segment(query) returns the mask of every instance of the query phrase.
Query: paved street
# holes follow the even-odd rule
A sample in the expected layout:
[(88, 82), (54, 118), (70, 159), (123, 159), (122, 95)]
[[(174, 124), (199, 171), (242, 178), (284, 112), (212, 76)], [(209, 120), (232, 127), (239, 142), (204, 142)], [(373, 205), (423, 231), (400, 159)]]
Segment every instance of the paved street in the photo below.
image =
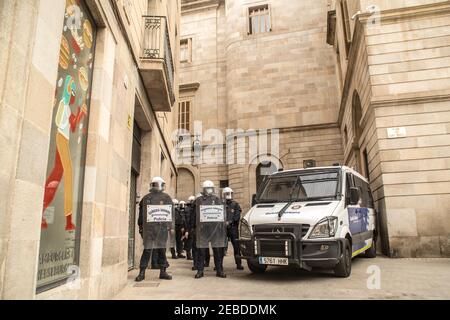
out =
[[(115, 299), (161, 299), (165, 300), (180, 299), (211, 299), (215, 300), (240, 299), (450, 299), (450, 259), (390, 259), (383, 257), (372, 259), (358, 258), (353, 261), (353, 269), (351, 277), (347, 279), (335, 278), (332, 273), (325, 271), (317, 271), (310, 273), (301, 270), (272, 267), (263, 275), (253, 275), (247, 270), (238, 272), (234, 267), (233, 257), (229, 254), (225, 259), (225, 266), (228, 276), (227, 280), (216, 278), (212, 266), (205, 271), (206, 277), (199, 280), (194, 279), (194, 273), (191, 269), (191, 262), (184, 259), (180, 260), (169, 260), (171, 264), (170, 272), (175, 278), (171, 281), (158, 281), (158, 271), (149, 270), (145, 281), (137, 285), (133, 280), (138, 271), (130, 272), (128, 285)], [(367, 289), (368, 268), (374, 265), (381, 269), (381, 288), (372, 290)]]

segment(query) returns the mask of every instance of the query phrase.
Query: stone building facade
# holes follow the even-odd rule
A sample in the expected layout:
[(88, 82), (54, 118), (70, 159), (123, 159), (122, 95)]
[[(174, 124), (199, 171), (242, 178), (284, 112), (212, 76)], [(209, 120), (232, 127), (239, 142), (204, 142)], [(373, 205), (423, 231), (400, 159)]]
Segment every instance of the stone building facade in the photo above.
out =
[(0, 3), (0, 140), (3, 145), (0, 158), (0, 299), (31, 299), (64, 298), (92, 299), (112, 297), (126, 284), (128, 273), (140, 251), (139, 235), (134, 231), (136, 200), (147, 192), (151, 177), (157, 175), (165, 178), (170, 194), (175, 195), (177, 171), (171, 156), (174, 117), (170, 111), (178, 98), (178, 58), (180, 2), (173, 0), (108, 1), (104, 0), (7, 0)]
[(448, 55), (450, 51), (450, 3), (446, 1), (427, 0), (417, 1), (375, 1), (337, 0), (329, 16), (328, 41), (335, 51), (340, 103), (339, 124), (343, 138), (345, 163), (355, 167), (370, 179), (381, 222), (380, 227), (383, 251), (394, 257), (423, 257), (450, 256), (450, 117), (450, 61)]
[[(246, 0), (212, 0), (206, 1), (184, 0), (182, 4), (179, 127), (189, 129), (183, 134), (177, 149), (180, 160), (177, 197), (183, 198), (200, 191), (201, 182), (211, 178), (219, 187), (230, 186), (234, 189), (236, 198), (247, 211), (261, 176), (280, 169), (301, 168), (311, 163), (319, 166), (339, 163), (354, 167), (370, 180), (379, 216), (380, 239), (383, 253), (393, 257), (430, 257), (449, 256), (450, 213), (449, 142), (449, 83), (448, 56), (450, 33), (449, 2), (436, 0), (396, 1), (320, 0), (316, 1)], [(260, 151), (251, 147), (261, 135), (248, 129), (276, 129), (279, 148)], [(196, 161), (195, 152), (189, 153), (193, 145), (204, 151), (211, 145), (227, 147), (227, 152), (205, 156), (211, 161)], [(225, 161), (230, 153), (235, 155), (240, 149), (246, 156), (245, 163)], [(210, 129), (218, 129), (226, 139), (217, 139)], [(245, 145), (235, 143), (238, 137), (245, 137)], [(239, 133), (227, 133), (227, 129), (242, 129)]]
[[(325, 41), (327, 30), (326, 16), (329, 9), (326, 1), (252, 1), (246, 0), (218, 1), (182, 1), (182, 45), (187, 43), (188, 59), (180, 65), (180, 102), (189, 101), (191, 108), (189, 116), (192, 125), (190, 129), (193, 140), (200, 139), (202, 146), (223, 142), (228, 148), (219, 157), (212, 155), (217, 164), (212, 163), (197, 165), (185, 159), (179, 167), (178, 194), (184, 199), (188, 194), (200, 191), (201, 181), (212, 179), (218, 187), (229, 185), (234, 189), (236, 198), (242, 205), (244, 210), (249, 209), (251, 198), (257, 187), (257, 168), (260, 163), (267, 165), (266, 174), (275, 170), (303, 167), (304, 160), (315, 160), (317, 165), (331, 165), (344, 159), (338, 122), (338, 90), (335, 84), (335, 69), (332, 50)], [(253, 9), (266, 8), (269, 21), (264, 32), (249, 32), (249, 11)], [(261, 130), (277, 129), (267, 135), (267, 152), (260, 152), (263, 146), (256, 151), (251, 150), (252, 141), (261, 137)], [(218, 142), (208, 136), (209, 129), (219, 129), (224, 138)], [(236, 159), (239, 151), (245, 155), (245, 165)], [(194, 127), (194, 121), (201, 123), (200, 137)], [(242, 136), (245, 142), (242, 146), (232, 141)], [(240, 130), (239, 133), (227, 134), (227, 129)], [(272, 139), (279, 142), (279, 150), (272, 150), (278, 143), (271, 143)], [(234, 154), (234, 160), (226, 161), (228, 154)], [(180, 150), (191, 146), (180, 143)]]

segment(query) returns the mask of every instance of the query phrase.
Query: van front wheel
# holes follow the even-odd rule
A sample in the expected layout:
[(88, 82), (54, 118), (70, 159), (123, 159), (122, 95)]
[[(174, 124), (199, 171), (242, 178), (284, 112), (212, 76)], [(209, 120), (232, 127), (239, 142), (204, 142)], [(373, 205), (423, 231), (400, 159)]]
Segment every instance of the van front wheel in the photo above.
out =
[(252, 273), (256, 273), (256, 274), (260, 273), (264, 273), (267, 269), (267, 265), (262, 265), (257, 262), (257, 260), (249, 260), (251, 259), (247, 260), (247, 264), (249, 269)]
[(345, 239), (344, 246), (344, 250), (341, 258), (337, 266), (335, 267), (334, 272), (337, 277), (339, 277), (346, 278), (350, 276), (351, 272), (352, 254), (351, 247), (350, 243), (348, 239)]

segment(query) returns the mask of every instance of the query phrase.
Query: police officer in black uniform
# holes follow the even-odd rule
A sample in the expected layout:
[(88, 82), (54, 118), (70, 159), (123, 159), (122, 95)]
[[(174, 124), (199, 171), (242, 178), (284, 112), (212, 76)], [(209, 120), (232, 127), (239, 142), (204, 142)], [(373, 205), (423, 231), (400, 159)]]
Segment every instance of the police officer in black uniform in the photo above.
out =
[(185, 223), (186, 227), (185, 238), (185, 242), (184, 242), (187, 259), (188, 260), (193, 260), (192, 254), (193, 238), (194, 238), (192, 233), (191, 235), (191, 220), (196, 218), (195, 217), (195, 210), (194, 212), (193, 207), (195, 200), (195, 196), (188, 197), (189, 198), (185, 208)]
[(239, 246), (237, 241), (238, 239), (238, 229), (239, 223), (241, 216), (241, 208), (239, 204), (233, 198), (233, 190), (228, 187), (223, 189), (223, 197), (224, 203), (226, 207), (227, 221), (227, 237), (231, 242), (233, 247), (233, 251), (236, 265), (238, 270), (244, 270), (241, 259)]
[(185, 210), (186, 205), (184, 201), (180, 201), (178, 207), (176, 208), (175, 215), (175, 234), (176, 244), (177, 258), (183, 259), (187, 257), (183, 255), (184, 246), (183, 243), (186, 229)]
[[(152, 181), (151, 186), (150, 193), (145, 196), (141, 201), (139, 205), (139, 216), (138, 220), (139, 232), (143, 238), (144, 244), (144, 249), (140, 263), (140, 272), (134, 281), (139, 282), (145, 280), (145, 273), (152, 254), (160, 268), (160, 274), (159, 278), (163, 280), (171, 280), (172, 276), (169, 275), (166, 270), (169, 266), (166, 256), (166, 250), (169, 242), (169, 238), (173, 227), (173, 203), (171, 197), (164, 192), (165, 187), (165, 183), (163, 179), (159, 177), (155, 177)], [(152, 222), (148, 220), (147, 215), (148, 207), (155, 206), (171, 206), (170, 221), (166, 222)]]
[[(189, 233), (189, 237), (191, 240), (192, 251), (193, 265), (192, 270), (194, 271), (198, 270), (198, 264), (197, 266), (198, 258), (198, 251), (196, 239), (196, 223), (197, 219), (196, 200), (202, 196), (200, 192), (193, 200), (191, 205), (190, 212)], [(209, 267), (210, 263), (210, 252), (209, 248), (205, 250), (204, 267)]]
[[(178, 259), (177, 253), (177, 249), (176, 251), (175, 246), (172, 246), (170, 249), (172, 257), (172, 259)], [(173, 199), (174, 208), (175, 212), (175, 216), (178, 211), (179, 207), (179, 203), (177, 199)], [(176, 233), (175, 235), (175, 241), (176, 239)]]
[(205, 181), (203, 185), (203, 194), (195, 201), (196, 213), (196, 245), (197, 249), (196, 260), (197, 273), (194, 278), (198, 279), (204, 277), (205, 257), (207, 251), (209, 251), (209, 245), (211, 245), (213, 249), (214, 260), (216, 272), (216, 276), (222, 278), (227, 278), (223, 268), (224, 250), (226, 243), (226, 223), (225, 218), (222, 220), (202, 221), (203, 214), (202, 213), (206, 207), (209, 212), (213, 207), (213, 212), (216, 213), (218, 208), (222, 208), (222, 213), (225, 214), (222, 201), (214, 194), (214, 183), (211, 181)]

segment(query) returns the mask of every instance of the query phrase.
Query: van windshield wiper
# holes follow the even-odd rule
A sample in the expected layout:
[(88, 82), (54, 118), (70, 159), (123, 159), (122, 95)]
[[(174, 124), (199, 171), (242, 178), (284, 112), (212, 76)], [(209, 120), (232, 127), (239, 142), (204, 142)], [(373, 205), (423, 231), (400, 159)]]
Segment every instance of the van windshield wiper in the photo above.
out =
[(278, 217), (280, 221), (283, 215), (286, 211), (292, 204), (294, 202), (295, 202), (293, 198), (294, 191), (296, 190), (297, 186), (300, 186), (301, 182), (300, 176), (298, 176), (294, 185), (291, 190), (288, 203), (282, 208), (278, 214)]

